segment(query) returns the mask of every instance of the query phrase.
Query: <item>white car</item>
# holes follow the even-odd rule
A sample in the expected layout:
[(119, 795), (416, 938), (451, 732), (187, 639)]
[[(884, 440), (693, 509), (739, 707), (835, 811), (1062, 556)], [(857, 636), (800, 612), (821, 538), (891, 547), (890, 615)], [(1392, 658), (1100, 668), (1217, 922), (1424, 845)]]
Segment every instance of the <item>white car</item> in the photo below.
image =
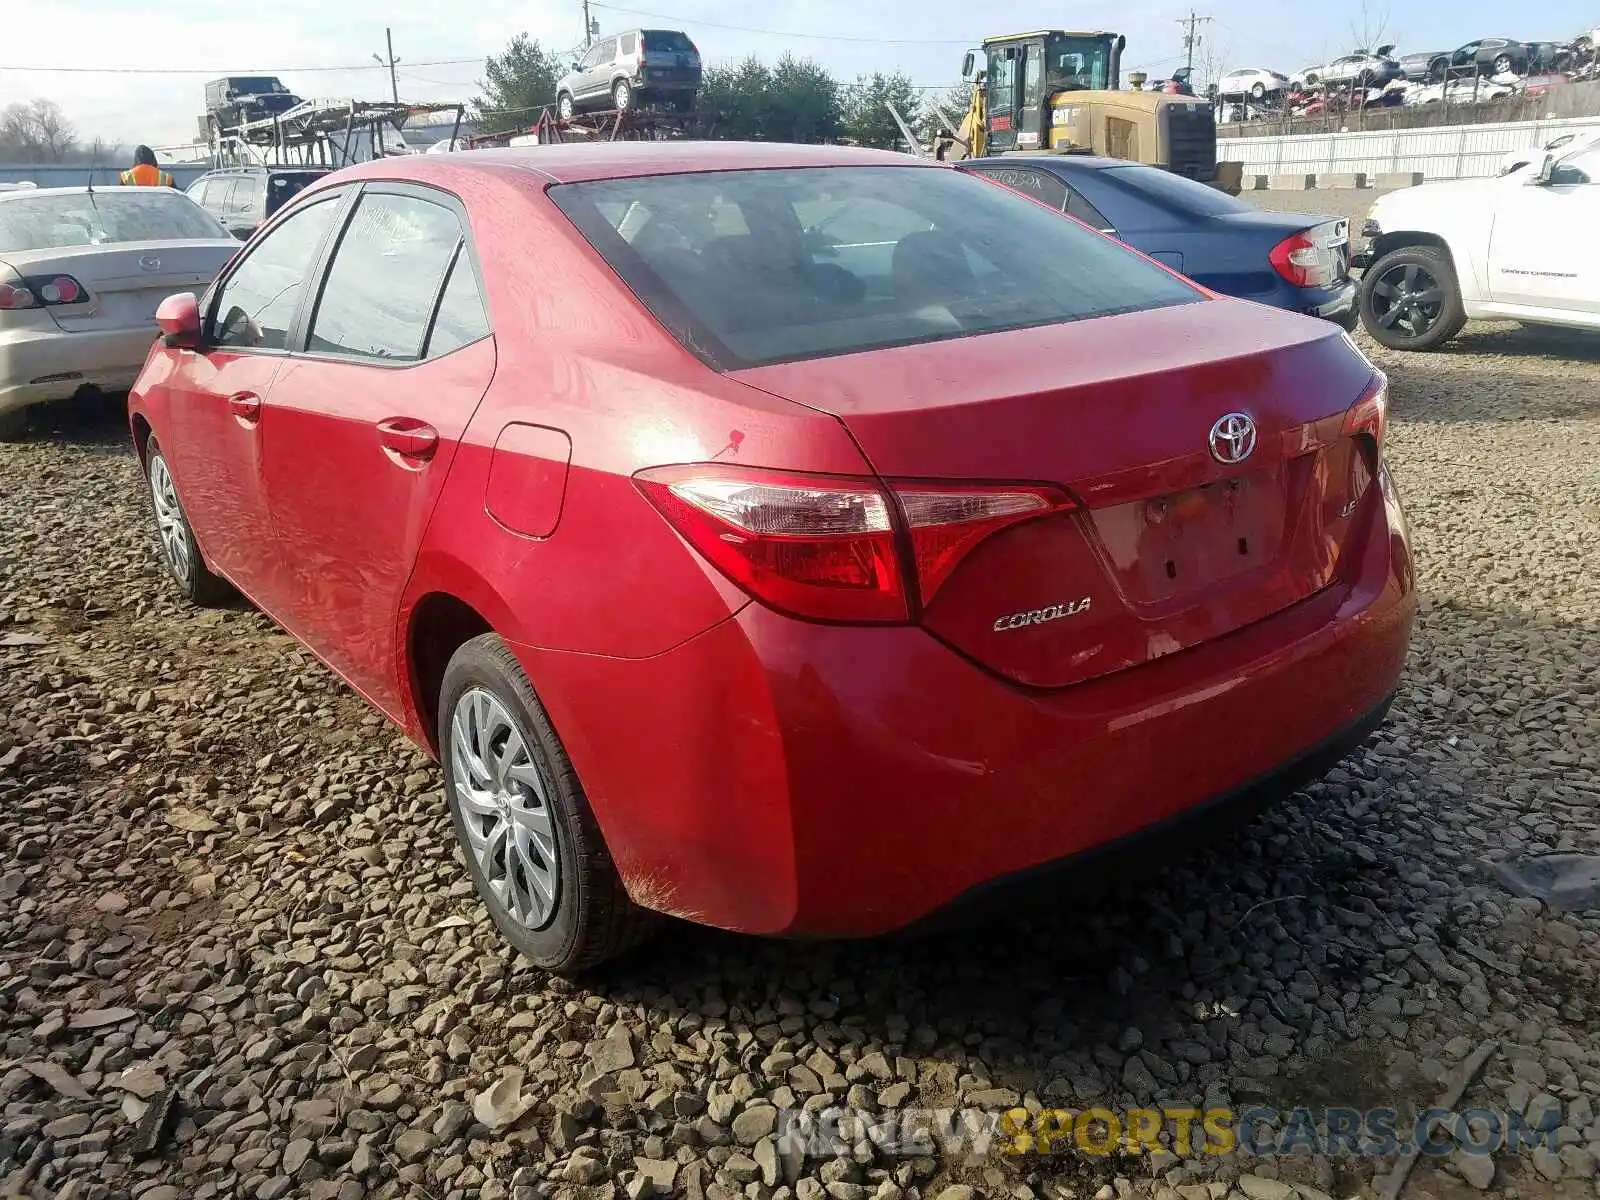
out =
[(0, 439), (18, 435), (31, 405), (71, 398), (82, 391), (123, 392), (133, 384), (156, 335), (154, 312), (163, 298), (180, 291), (203, 291), (242, 244), (181, 191), (151, 187), (9, 189), (0, 193)]
[(1546, 153), (1539, 163), (1500, 177), (1415, 186), (1385, 195), (1375, 203), (1362, 230), (1369, 248), (1355, 263), (1364, 268), (1359, 305), (1363, 325), (1382, 345), (1403, 350), (1433, 350), (1455, 335), (1467, 319), (1494, 319), (1600, 330), (1600, 220), (1600, 144), (1593, 144)]
[(1353, 84), (1365, 87), (1383, 87), (1392, 80), (1403, 77), (1403, 72), (1398, 62), (1392, 56), (1394, 45), (1385, 45), (1372, 52), (1360, 50), (1333, 60), (1327, 64), (1305, 68), (1293, 77), (1293, 81), (1307, 88), (1325, 85), (1343, 86)]
[(1600, 142), (1600, 129), (1567, 132), (1546, 142), (1543, 146), (1526, 148), (1508, 153), (1502, 160), (1500, 174), (1505, 175), (1534, 163), (1542, 162), (1545, 154), (1553, 151), (1574, 152), (1583, 147)]
[(1260, 101), (1269, 95), (1285, 93), (1291, 84), (1289, 78), (1282, 74), (1265, 68), (1245, 68), (1228, 72), (1217, 81), (1217, 95), (1223, 98), (1235, 98), (1248, 97)]

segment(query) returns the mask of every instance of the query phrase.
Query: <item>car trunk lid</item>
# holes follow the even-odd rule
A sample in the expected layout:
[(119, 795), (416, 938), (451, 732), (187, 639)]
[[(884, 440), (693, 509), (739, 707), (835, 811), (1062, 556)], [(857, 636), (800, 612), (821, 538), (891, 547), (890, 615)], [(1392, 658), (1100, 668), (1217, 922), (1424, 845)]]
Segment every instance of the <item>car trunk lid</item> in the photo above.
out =
[[(876, 471), (891, 479), (1054, 483), (1076, 497), (1077, 508), (1010, 527), (985, 540), (961, 562), (921, 613), (927, 628), (974, 659), (1023, 684), (1055, 688), (1129, 667), (1228, 633), (1291, 605), (1332, 584), (1373, 478), (1376, 456), (1345, 430), (1346, 415), (1373, 379), (1370, 367), (1333, 327), (1287, 314), (1220, 300), (1079, 322), (911, 346), (751, 369), (733, 377), (838, 416), (852, 433)], [(1213, 451), (1213, 429), (1233, 413), (1254, 424), (1254, 444), (1237, 463)], [(1223, 432), (1244, 432), (1237, 418)]]
[(153, 326), (155, 310), (163, 298), (176, 292), (204, 290), (242, 244), (232, 239), (172, 241), (168, 240), (62, 247), (25, 251), (5, 251), (0, 262), (25, 279), (66, 274), (88, 291), (88, 304), (51, 306), (48, 310), (58, 326), (66, 332), (92, 331)]

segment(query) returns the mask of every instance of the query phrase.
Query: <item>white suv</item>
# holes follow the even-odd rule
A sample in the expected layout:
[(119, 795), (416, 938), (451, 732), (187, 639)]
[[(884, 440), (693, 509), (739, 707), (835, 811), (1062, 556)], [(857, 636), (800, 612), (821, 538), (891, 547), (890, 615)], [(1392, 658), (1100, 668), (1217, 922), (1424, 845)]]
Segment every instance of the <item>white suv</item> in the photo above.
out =
[(1354, 264), (1364, 267), (1359, 305), (1363, 324), (1378, 342), (1395, 349), (1431, 351), (1454, 336), (1467, 319), (1509, 319), (1529, 323), (1600, 330), (1600, 163), (1600, 146), (1590, 143), (1548, 152), (1540, 160), (1498, 177), (1424, 185), (1391, 193), (1376, 201), (1363, 228), (1369, 248)]

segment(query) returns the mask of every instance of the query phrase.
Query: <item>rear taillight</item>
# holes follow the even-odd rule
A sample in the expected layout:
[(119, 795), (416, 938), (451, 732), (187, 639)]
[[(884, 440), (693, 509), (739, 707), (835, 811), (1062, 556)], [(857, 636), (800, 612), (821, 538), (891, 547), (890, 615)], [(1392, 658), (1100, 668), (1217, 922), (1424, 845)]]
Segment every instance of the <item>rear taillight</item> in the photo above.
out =
[(1344, 423), (1344, 432), (1347, 436), (1368, 435), (1381, 450), (1387, 423), (1387, 378), (1380, 372), (1376, 372), (1363, 394), (1348, 411)]
[[(926, 605), (963, 559), (986, 538), (1008, 526), (1074, 505), (1065, 494), (1048, 487), (891, 482), (888, 487), (873, 479), (800, 474), (714, 464), (656, 468), (636, 475), (636, 485), (677, 531), (716, 568), (761, 602), (801, 618), (848, 623), (901, 623), (910, 620), (916, 607)], [(916, 580), (910, 583), (902, 564), (908, 561)]]
[(1345, 277), (1348, 272), (1348, 235), (1346, 222), (1340, 221), (1326, 223), (1294, 234), (1277, 244), (1269, 253), (1269, 261), (1282, 278), (1296, 287), (1327, 287)]
[(87, 291), (75, 279), (67, 275), (48, 275), (18, 279), (15, 283), (0, 282), (0, 310), (10, 311), (88, 303)]

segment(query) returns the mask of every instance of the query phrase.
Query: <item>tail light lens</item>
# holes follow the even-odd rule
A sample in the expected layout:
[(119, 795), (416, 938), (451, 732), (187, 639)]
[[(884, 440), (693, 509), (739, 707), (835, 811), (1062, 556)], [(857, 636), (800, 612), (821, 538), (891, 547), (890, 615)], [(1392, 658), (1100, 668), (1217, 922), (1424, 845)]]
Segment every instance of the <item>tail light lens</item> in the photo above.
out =
[(1388, 401), (1387, 390), (1387, 377), (1377, 371), (1362, 395), (1348, 411), (1344, 423), (1344, 433), (1348, 436), (1366, 435), (1371, 438), (1375, 446), (1381, 449), (1386, 430)]
[(1296, 287), (1323, 287), (1333, 285), (1348, 274), (1348, 240), (1347, 223), (1336, 220), (1294, 234), (1277, 244), (1269, 253), (1269, 261), (1282, 278)]
[(17, 278), (14, 283), (0, 282), (0, 310), (11, 311), (88, 303), (87, 291), (73, 277), (66, 275), (48, 275), (35, 277)]
[(1046, 488), (962, 488), (904, 483), (893, 488), (907, 523), (922, 605), (927, 605), (958, 564), (982, 541), (1005, 527), (1051, 512), (1072, 507), (1072, 502), (1062, 493)]
[[(635, 477), (637, 485), (680, 535), (720, 571), (762, 603), (805, 619), (849, 623), (905, 623), (919, 604), (925, 606), (961, 561), (983, 540), (1008, 526), (1072, 506), (1072, 500), (1056, 489), (1028, 486), (957, 486), (908, 481), (885, 486), (873, 479), (799, 474), (719, 465), (693, 465), (646, 470)], [(903, 563), (915, 574), (909, 581)]]

